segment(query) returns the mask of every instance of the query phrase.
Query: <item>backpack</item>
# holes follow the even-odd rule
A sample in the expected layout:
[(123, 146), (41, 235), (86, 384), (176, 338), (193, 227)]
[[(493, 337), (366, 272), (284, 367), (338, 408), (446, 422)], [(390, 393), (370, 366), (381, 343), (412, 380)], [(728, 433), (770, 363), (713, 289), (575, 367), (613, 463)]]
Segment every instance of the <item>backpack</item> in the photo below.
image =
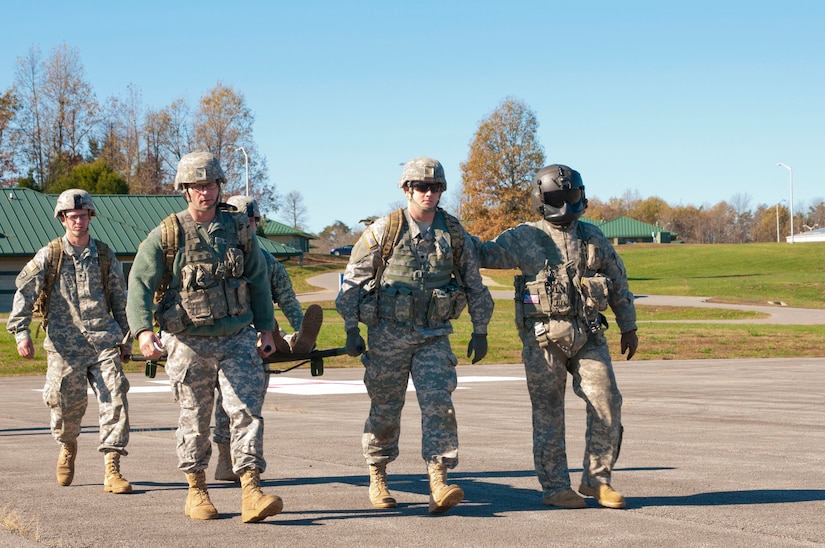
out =
[[(48, 324), (48, 313), (51, 294), (61, 269), (63, 258), (62, 236), (51, 240), (48, 244), (49, 253), (47, 261), (47, 270), (43, 286), (33, 306), (33, 317), (40, 317), (42, 320), (35, 335), (39, 334), (40, 327), (46, 328)], [(109, 290), (109, 273), (111, 260), (108, 246), (100, 240), (94, 240), (97, 246), (99, 266), (101, 271), (101, 276), (107, 308), (111, 309)]]
[[(375, 276), (376, 283), (380, 278), (393, 250), (400, 238), (403, 229), (406, 224), (406, 220), (402, 209), (396, 209), (387, 216), (387, 222), (381, 243), (381, 264)], [(463, 281), (458, 269), (463, 250), (465, 234), (457, 218), (445, 212), (442, 208), (438, 208), (445, 220), (446, 225), (451, 238), (451, 244), (453, 251), (453, 275), (460, 287), (464, 287)]]

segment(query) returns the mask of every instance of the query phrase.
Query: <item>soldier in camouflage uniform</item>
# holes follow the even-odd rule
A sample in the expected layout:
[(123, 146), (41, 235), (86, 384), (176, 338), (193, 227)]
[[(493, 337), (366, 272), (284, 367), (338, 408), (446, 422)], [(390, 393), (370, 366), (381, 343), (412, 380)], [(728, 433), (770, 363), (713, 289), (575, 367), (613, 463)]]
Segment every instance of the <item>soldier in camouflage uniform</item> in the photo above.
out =
[[(268, 267), (273, 303), (279, 306), (294, 330), (292, 334), (287, 334), (276, 325), (273, 334), (277, 351), (281, 352), (302, 353), (310, 352), (313, 348), (323, 320), (323, 309), (317, 304), (310, 305), (304, 315), (285, 267), (270, 253), (262, 250)], [(229, 418), (222, 406), (222, 396), (218, 389), (215, 404), (215, 427), (213, 431), (213, 440), (218, 449), (218, 458), (214, 476), (216, 480), (229, 481), (238, 481), (239, 478), (232, 468), (230, 444)], [(247, 196), (237, 195), (229, 198), (226, 203), (238, 211), (246, 214), (249, 220), (251, 233), (255, 234), (261, 218), (260, 211), (256, 200)]]
[[(127, 395), (129, 383), (122, 369), (122, 362), (131, 352), (131, 339), (123, 336), (129, 331), (126, 316), (126, 283), (121, 265), (108, 247), (90, 237), (89, 227), (96, 210), (90, 195), (84, 190), (70, 189), (59, 195), (54, 213), (67, 232), (55, 245), (60, 256), (55, 265), (50, 246), (43, 247), (18, 275), (12, 311), (8, 317), (7, 330), (15, 336), (19, 356), (29, 359), (34, 357), (30, 326), (35, 305), (42, 306), (46, 335), (43, 346), (47, 352), (47, 377), (43, 393), (43, 401), (50, 409), (52, 434), (61, 446), (56, 472), (59, 485), (69, 486), (73, 480), (82, 418), (87, 408), (87, 382), (93, 389), (99, 404), (99, 451), (104, 452), (104, 492), (132, 493), (132, 486), (120, 474), (120, 457), (127, 454), (129, 428)], [(52, 288), (46, 288), (49, 271), (55, 274)], [(109, 255), (105, 258), (98, 255), (104, 252)]]
[(621, 414), (622, 399), (616, 383), (609, 351), (603, 332), (607, 323), (602, 311), (612, 308), (621, 334), (621, 351), (629, 360), (635, 353), (638, 344), (634, 298), (628, 287), (626, 272), (622, 261), (602, 232), (594, 225), (578, 221), (585, 211), (587, 202), (580, 174), (565, 165), (551, 165), (540, 170), (531, 185), (532, 209), (544, 218), (539, 221), (525, 223), (507, 230), (491, 241), (477, 245), (481, 267), (502, 269), (519, 268), (523, 274), (516, 277), (516, 322), (523, 345), (522, 353), (533, 410), (533, 454), (545, 505), (567, 508), (584, 508), (586, 502), (571, 489), (565, 445), (564, 400), (567, 372), (572, 375), (574, 392), (586, 402), (587, 421), (586, 444), (580, 493), (595, 498), (603, 507), (624, 508), (626, 499), (610, 486), (612, 468), (618, 456), (622, 437)]
[[(189, 487), (184, 513), (192, 519), (215, 519), (219, 515), (208, 495), (205, 473), (211, 454), (209, 427), (217, 387), (223, 395), (223, 406), (231, 420), (231, 449), (235, 472), (240, 476), (242, 488), (242, 522), (257, 522), (280, 512), (283, 506), (280, 496), (262, 494), (259, 474), (267, 468), (263, 455), (263, 419), (261, 415), (267, 377), (261, 357), (274, 352), (273, 330), (275, 326), (267, 267), (256, 238), (251, 233), (246, 215), (222, 211), (217, 208), (225, 176), (215, 156), (206, 152), (193, 152), (180, 159), (175, 179), (175, 189), (181, 191), (188, 204), (187, 209), (175, 215), (174, 228), (179, 236), (177, 249), (164, 249), (164, 237), (170, 230), (165, 222), (151, 232), (140, 246), (130, 273), (127, 312), (130, 328), (137, 338), (141, 353), (151, 359), (167, 354), (165, 369), (181, 411), (177, 432), (179, 467), (186, 475)], [(164, 291), (156, 306), (154, 297), (159, 287)], [(158, 335), (153, 330), (153, 313), (160, 327)], [(169, 256), (172, 263), (171, 271), (166, 268)], [(261, 345), (256, 348), (259, 331)]]
[(377, 220), (368, 227), (353, 249), (336, 306), (345, 323), (347, 354), (357, 356), (366, 350), (359, 328), (359, 321), (367, 325), (369, 348), (361, 359), (365, 369), (364, 381), (371, 400), (371, 408), (365, 424), (362, 445), (370, 473), (369, 497), (374, 508), (394, 508), (396, 504), (387, 487), (386, 465), (398, 457), (401, 414), (410, 375), (414, 384), (422, 416), (422, 456), (427, 466), (430, 483), (430, 513), (443, 513), (460, 502), (465, 494), (458, 485), (447, 485), (447, 471), (458, 464), (457, 422), (451, 396), (457, 384), (456, 359), (447, 336), (453, 332), (451, 323), (468, 303), (473, 327), (468, 353), (476, 364), (487, 352), (487, 325), (492, 315), (493, 301), (481, 278), (476, 257), (471, 245), (463, 246), (466, 234), (456, 219), (436, 206), (446, 186), (443, 167), (436, 159), (419, 157), (406, 164), (399, 182), (409, 206)]

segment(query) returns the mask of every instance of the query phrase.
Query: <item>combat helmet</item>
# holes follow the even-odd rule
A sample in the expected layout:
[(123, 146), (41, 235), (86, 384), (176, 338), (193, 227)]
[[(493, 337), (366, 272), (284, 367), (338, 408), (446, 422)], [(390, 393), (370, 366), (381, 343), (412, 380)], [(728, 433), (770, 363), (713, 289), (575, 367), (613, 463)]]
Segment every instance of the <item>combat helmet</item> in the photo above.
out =
[(54, 212), (54, 217), (60, 219), (60, 214), (64, 211), (76, 209), (88, 209), (91, 217), (96, 215), (96, 210), (91, 196), (86, 190), (78, 189), (70, 189), (61, 193), (58, 197)]
[(443, 183), (443, 190), (446, 190), (447, 185), (443, 166), (439, 161), (428, 157), (418, 157), (412, 159), (405, 164), (402, 174), (399, 180), (398, 187), (402, 188), (408, 183), (414, 181)]
[(201, 151), (187, 154), (179, 160), (177, 170), (174, 181), (174, 186), (175, 190), (181, 190), (185, 184), (194, 184), (214, 181), (220, 184), (225, 183), (225, 178), (224, 173), (217, 159), (212, 153)]
[(235, 195), (227, 199), (227, 204), (234, 207), (239, 212), (243, 212), (249, 217), (255, 218), (256, 220), (261, 218), (260, 211), (256, 200), (252, 197), (241, 195)]
[(558, 225), (565, 225), (581, 217), (587, 208), (587, 201), (581, 175), (576, 171), (564, 165), (554, 164), (542, 168), (536, 175), (531, 186), (531, 195), (532, 209), (549, 222)]

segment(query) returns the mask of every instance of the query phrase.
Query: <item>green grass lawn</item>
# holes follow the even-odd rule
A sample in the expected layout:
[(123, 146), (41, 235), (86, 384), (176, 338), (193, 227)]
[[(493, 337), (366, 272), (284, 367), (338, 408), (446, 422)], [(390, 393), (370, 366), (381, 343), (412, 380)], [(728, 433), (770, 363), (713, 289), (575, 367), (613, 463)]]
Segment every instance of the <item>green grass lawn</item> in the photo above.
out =
[[(631, 290), (637, 294), (707, 296), (720, 303), (765, 304), (770, 301), (781, 301), (793, 307), (825, 308), (825, 243), (792, 244), (702, 245), (671, 245), (636, 244), (617, 247), (628, 271)], [(634, 360), (773, 357), (825, 357), (825, 326), (759, 325), (700, 323), (704, 320), (759, 319), (758, 313), (728, 309), (639, 306), (638, 311), (640, 346)], [(489, 352), (483, 363), (520, 363), (521, 346), (514, 325), (512, 300), (497, 300), (488, 335)], [(0, 376), (45, 374), (45, 363), (41, 332), (39, 340), (35, 341), (36, 357), (33, 361), (18, 358), (13, 338), (8, 334), (0, 338)], [(324, 322), (318, 341), (319, 349), (345, 346), (343, 323), (332, 302), (323, 302)], [(316, 290), (305, 279), (319, 273), (342, 270), (346, 263), (342, 261), (312, 266), (286, 265), (298, 293)], [(466, 312), (454, 323), (453, 348), (462, 365), (470, 364), (465, 351), (473, 327)], [(501, 289), (512, 288), (512, 271), (485, 270), (484, 274), (493, 278)], [(358, 358), (341, 356), (324, 360), (326, 367), (360, 367)], [(620, 362), (618, 331), (612, 319), (606, 334), (615, 359)], [(126, 369), (132, 372), (143, 371), (143, 364), (129, 364)], [(289, 325), (280, 312), (276, 311), (280, 325)]]

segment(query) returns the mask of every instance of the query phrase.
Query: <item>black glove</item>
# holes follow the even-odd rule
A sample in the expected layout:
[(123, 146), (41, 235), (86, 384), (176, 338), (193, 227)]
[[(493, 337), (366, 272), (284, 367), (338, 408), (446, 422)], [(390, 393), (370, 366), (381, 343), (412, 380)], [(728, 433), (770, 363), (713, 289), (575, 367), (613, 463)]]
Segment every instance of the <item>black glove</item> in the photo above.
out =
[(638, 337), (635, 330), (632, 330), (621, 334), (621, 352), (623, 355), (627, 351), (628, 354), (626, 359), (630, 360), (636, 352), (638, 344)]
[(356, 328), (347, 332), (346, 345), (346, 351), (347, 355), (354, 357), (358, 356), (365, 352), (366, 348), (365, 342), (363, 338), (360, 334), (360, 330)]
[(473, 333), (469, 342), (468, 347), (467, 356), (468, 358), (472, 357), (474, 352), (475, 355), (472, 360), (472, 365), (480, 361), (486, 356), (488, 348), (487, 339), (487, 334), (477, 334)]

